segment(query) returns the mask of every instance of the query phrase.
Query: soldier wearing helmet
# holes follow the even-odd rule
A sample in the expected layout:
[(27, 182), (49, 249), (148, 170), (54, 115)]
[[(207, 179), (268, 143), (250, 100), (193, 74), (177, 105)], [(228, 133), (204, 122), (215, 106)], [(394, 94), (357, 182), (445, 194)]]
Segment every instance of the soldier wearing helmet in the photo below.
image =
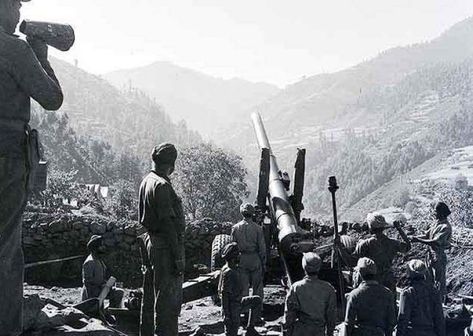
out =
[[(240, 262), (241, 284), (242, 296), (248, 296), (250, 286), (253, 294), (263, 298), (263, 279), (266, 262), (266, 246), (262, 227), (257, 224), (254, 220), (255, 212), (255, 208), (250, 203), (243, 203), (240, 207), (240, 212), (243, 216), (243, 220), (233, 226), (231, 234), (233, 242), (236, 242), (241, 253)], [(261, 316), (262, 312), (262, 303), (255, 311), (252, 317), (256, 325), (262, 324)]]
[(426, 276), (428, 272), (426, 264), (423, 261), (416, 259), (408, 261), (406, 273), (408, 281), (407, 285), (402, 291), (400, 295), (398, 319), (396, 330), (396, 336), (445, 336), (446, 333), (444, 316), (440, 294), (431, 284), (426, 281)]
[(435, 206), (435, 214), (436, 220), (428, 230), (422, 235), (412, 237), (412, 242), (419, 242), (428, 245), (430, 249), (428, 257), (427, 264), (433, 276), (433, 279), (436, 287), (441, 294), (444, 301), (446, 297), (446, 273), (447, 257), (445, 251), (450, 247), (452, 232), (452, 228), (448, 220), (448, 216), (452, 213), (449, 208), (444, 202), (438, 202)]
[(288, 336), (304, 336), (308, 335), (321, 336), (332, 336), (336, 325), (336, 317), (337, 313), (336, 300), (336, 294), (335, 290), (328, 282), (320, 280), (318, 276), (322, 263), (321, 258), (315, 253), (310, 252), (303, 255), (302, 266), (306, 275), (303, 279), (292, 284), (286, 299), (285, 312), (285, 326)]
[[(370, 232), (373, 236), (367, 239), (359, 241), (353, 253), (350, 256), (341, 249), (340, 250), (344, 258), (350, 264), (354, 266), (359, 258), (366, 257), (371, 259), (376, 263), (377, 269), (377, 277), (379, 282), (383, 285), (394, 291), (396, 283), (394, 275), (392, 271), (392, 264), (395, 257), (398, 253), (405, 253), (409, 251), (411, 247), (410, 241), (398, 222), (394, 222), (394, 226), (397, 230), (403, 240), (401, 241), (391, 238), (383, 234), (388, 225), (383, 215), (375, 214), (368, 214), (367, 221)], [(358, 273), (355, 273), (355, 285), (359, 283)]]
[(395, 324), (395, 301), (393, 293), (389, 289), (382, 285), (377, 280), (377, 266), (373, 260), (369, 258), (363, 257), (358, 260), (356, 268), (362, 280), (361, 284), (351, 292), (348, 296), (345, 320), (342, 326), (341, 336), (378, 336), (391, 335)]

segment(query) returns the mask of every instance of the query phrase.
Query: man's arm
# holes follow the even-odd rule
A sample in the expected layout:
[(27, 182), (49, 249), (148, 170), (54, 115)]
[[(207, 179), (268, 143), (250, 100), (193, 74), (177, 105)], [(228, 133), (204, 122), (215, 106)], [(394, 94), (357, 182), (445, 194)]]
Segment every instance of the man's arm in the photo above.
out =
[(407, 331), (408, 325), (411, 318), (411, 308), (412, 304), (409, 291), (405, 289), (400, 293), (399, 310), (397, 321), (396, 336), (407, 336)]
[[(63, 100), (63, 94), (58, 81), (47, 59), (47, 47), (42, 41), (34, 40), (30, 40), (31, 45), (19, 39), (14, 57), (13, 64), (14, 66), (12, 75), (15, 79), (23, 91), (35, 100), (46, 110), (56, 110), (61, 107)], [(37, 53), (33, 52), (33, 47)]]
[(326, 319), (327, 323), (326, 330), (326, 335), (329, 336), (333, 336), (333, 333), (336, 326), (337, 318), (337, 313), (336, 294), (334, 290), (330, 293), (326, 312)]
[(386, 325), (387, 329), (386, 331), (386, 335), (392, 335), (394, 329), (396, 325), (396, 313), (395, 300), (393, 296), (395, 294), (391, 292), (389, 292), (390, 295), (388, 296), (389, 302), (388, 300), (387, 318)]
[(160, 222), (159, 230), (167, 237), (171, 254), (174, 259), (177, 273), (182, 273), (184, 270), (184, 258), (183, 251), (181, 247), (183, 238), (183, 233), (179, 232), (175, 221), (176, 214), (174, 212), (171, 199), (172, 187), (166, 183), (157, 187), (154, 191), (155, 208), (157, 217)]
[(355, 298), (352, 292), (349, 296), (347, 303), (345, 318), (344, 323), (342, 329), (342, 336), (352, 336), (352, 333), (355, 325), (357, 312), (356, 314), (356, 305)]
[(258, 253), (262, 262), (263, 268), (267, 267), (266, 266), (267, 257), (266, 254), (266, 245), (264, 237), (263, 229), (260, 227), (259, 226), (258, 235)]
[(420, 237), (422, 236), (417, 236), (413, 237), (412, 241), (415, 242), (419, 242), (433, 247), (437, 246), (446, 245), (448, 242), (448, 236), (449, 238), (451, 232), (447, 226), (448, 225), (441, 225), (441, 226), (431, 239), (425, 238)]
[(411, 248), (411, 243), (409, 239), (404, 231), (400, 225), (401, 224), (397, 221), (394, 221), (393, 225), (397, 230), (403, 241), (399, 245), (399, 252), (404, 253), (408, 252)]
[(287, 335), (292, 335), (292, 331), (297, 318), (297, 312), (300, 308), (296, 293), (295, 294), (294, 288), (292, 285), (286, 298), (285, 308), (284, 321), (285, 330), (286, 329), (287, 331)]

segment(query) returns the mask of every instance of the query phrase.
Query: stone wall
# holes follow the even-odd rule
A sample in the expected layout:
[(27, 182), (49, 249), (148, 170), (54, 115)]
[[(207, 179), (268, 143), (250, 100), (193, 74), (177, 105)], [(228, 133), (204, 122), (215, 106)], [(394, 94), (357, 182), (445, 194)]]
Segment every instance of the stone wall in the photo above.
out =
[[(87, 215), (79, 216), (71, 214), (56, 214), (35, 212), (25, 213), (23, 225), (23, 245), (26, 264), (38, 261), (55, 259), (79, 255), (88, 255), (86, 245), (91, 235), (96, 234), (102, 235), (108, 251), (105, 261), (114, 276), (126, 286), (131, 287), (140, 287), (142, 280), (140, 268), (141, 262), (136, 236), (144, 232), (143, 227), (132, 221), (115, 220), (99, 215)], [(209, 219), (205, 219), (188, 224), (186, 228), (186, 272), (189, 277), (195, 275), (198, 264), (209, 265), (211, 244), (215, 235), (221, 233), (230, 233), (231, 223), (217, 223)], [(82, 259), (28, 268), (25, 273), (26, 282), (45, 285), (81, 286), (81, 268), (84, 258)]]

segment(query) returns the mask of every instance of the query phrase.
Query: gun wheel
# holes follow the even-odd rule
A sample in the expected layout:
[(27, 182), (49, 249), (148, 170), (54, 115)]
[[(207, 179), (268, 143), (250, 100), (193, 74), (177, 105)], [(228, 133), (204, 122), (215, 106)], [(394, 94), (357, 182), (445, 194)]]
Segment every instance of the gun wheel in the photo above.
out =
[[(228, 244), (232, 242), (231, 236), (226, 234), (219, 234), (213, 239), (211, 251), (211, 270), (214, 271), (220, 269), (225, 263), (221, 255), (224, 247)], [(220, 305), (220, 300), (217, 293), (211, 297), (211, 299), (215, 305)]]

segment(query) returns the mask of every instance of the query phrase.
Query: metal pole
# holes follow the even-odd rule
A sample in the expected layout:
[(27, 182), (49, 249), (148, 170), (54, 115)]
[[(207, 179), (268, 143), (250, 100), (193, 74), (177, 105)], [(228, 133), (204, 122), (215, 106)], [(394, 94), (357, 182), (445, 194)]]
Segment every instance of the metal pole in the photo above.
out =
[(344, 282), (341, 266), (340, 254), (337, 248), (338, 244), (335, 243), (340, 241), (339, 237), (338, 228), (338, 221), (336, 201), (335, 193), (339, 188), (335, 176), (331, 176), (329, 179), (329, 185), (328, 189), (332, 196), (332, 202), (334, 223), (334, 244), (332, 252), (331, 264), (332, 270), (336, 263), (339, 285), (339, 291), (341, 307), (343, 313), (345, 311)]

